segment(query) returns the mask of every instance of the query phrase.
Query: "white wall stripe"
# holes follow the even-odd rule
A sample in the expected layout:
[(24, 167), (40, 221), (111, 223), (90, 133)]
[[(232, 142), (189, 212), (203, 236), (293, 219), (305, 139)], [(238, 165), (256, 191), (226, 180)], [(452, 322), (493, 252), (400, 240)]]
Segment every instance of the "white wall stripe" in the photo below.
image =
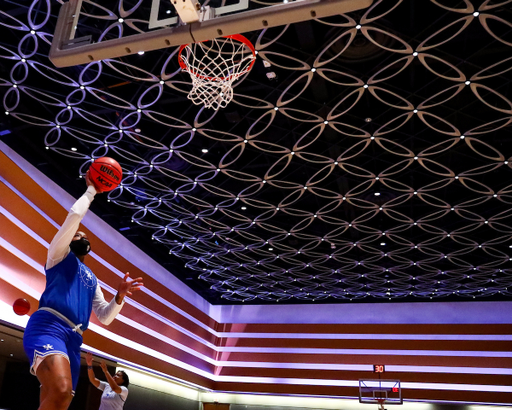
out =
[(407, 340), (415, 341), (417, 340), (440, 341), (512, 341), (512, 335), (508, 334), (449, 334), (399, 334), (377, 333), (328, 333), (330, 334), (322, 333), (255, 333), (249, 332), (245, 333), (237, 332), (218, 332), (219, 337), (226, 338), (253, 339), (308, 339), (331, 340)]

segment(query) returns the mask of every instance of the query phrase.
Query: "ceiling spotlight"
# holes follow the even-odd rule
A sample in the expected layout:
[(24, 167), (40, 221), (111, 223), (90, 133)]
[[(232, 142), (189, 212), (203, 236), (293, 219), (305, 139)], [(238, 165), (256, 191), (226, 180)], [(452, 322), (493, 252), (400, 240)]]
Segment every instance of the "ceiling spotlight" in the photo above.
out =
[(166, 14), (171, 14), (171, 10), (166, 10)]
[(381, 195), (380, 192), (375, 192), (374, 195), (376, 196), (380, 196)]
[(387, 244), (385, 242), (381, 242), (380, 244), (381, 246), (385, 246)]
[(365, 117), (365, 122), (369, 123), (370, 122), (372, 121), (372, 118), (368, 117), (366, 119)]
[(246, 210), (247, 209), (244, 205), (243, 207), (242, 205), (241, 210)]
[(269, 251), (273, 251), (273, 248), (268, 248)]
[(75, 152), (77, 151), (77, 148), (73, 147), (70, 149)]
[(136, 54), (141, 55), (142, 55), (146, 52), (143, 51), (140, 51)]
[(208, 151), (208, 149), (204, 148), (202, 149), (202, 153), (207, 153)]
[(137, 133), (141, 133), (141, 129), (140, 128), (136, 128), (135, 131)]

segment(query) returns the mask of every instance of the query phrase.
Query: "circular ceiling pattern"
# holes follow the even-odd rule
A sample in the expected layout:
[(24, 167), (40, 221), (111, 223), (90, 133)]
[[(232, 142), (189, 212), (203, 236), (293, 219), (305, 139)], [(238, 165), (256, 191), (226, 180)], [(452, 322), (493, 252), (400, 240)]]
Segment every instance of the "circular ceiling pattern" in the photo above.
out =
[[(512, 198), (511, 155), (512, 1), (423, 1), (376, 0), (371, 9), (247, 34), (258, 52), (255, 68), (235, 84), (233, 101), (218, 112), (193, 105), (186, 97), (191, 88), (189, 76), (180, 70), (175, 48), (57, 70), (47, 58), (60, 3), (49, 0), (35, 0), (22, 5), (8, 1), (1, 6), (0, 88), (5, 115), (18, 124), (24, 123), (44, 132), (44, 145), (53, 156), (70, 158), (83, 176), (94, 157), (112, 156), (122, 164), (125, 176), (121, 186), (107, 195), (112, 207), (129, 214), (133, 224), (143, 227), (144, 236), (168, 248), (171, 258), (179, 258), (197, 282), (207, 283), (221, 303), (323, 302), (508, 298), (512, 297)], [(99, 31), (103, 40), (143, 29), (146, 22), (137, 17), (142, 1), (108, 2), (108, 6), (87, 0), (89, 29)]]

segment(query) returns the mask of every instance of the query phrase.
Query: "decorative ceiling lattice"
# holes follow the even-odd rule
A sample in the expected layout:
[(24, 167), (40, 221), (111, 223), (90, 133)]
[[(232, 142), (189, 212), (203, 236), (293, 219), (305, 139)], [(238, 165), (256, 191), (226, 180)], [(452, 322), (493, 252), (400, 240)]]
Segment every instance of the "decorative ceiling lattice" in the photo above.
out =
[[(376, 1), (370, 9), (246, 34), (258, 51), (255, 68), (235, 85), (233, 102), (218, 112), (196, 106), (186, 99), (191, 86), (187, 73), (180, 71), (174, 48), (62, 69), (55, 68), (47, 58), (60, 3), (46, 0), (28, 3), (3, 1), (1, 8), (0, 87), (5, 115), (19, 131), (5, 142), (22, 151), (31, 144), (53, 161), (48, 172), (57, 173), (59, 164), (66, 163), (83, 176), (93, 158), (112, 155), (124, 168), (123, 185), (108, 194), (112, 226), (121, 228), (123, 218), (131, 220), (131, 227), (122, 228), (124, 234), (138, 228), (134, 242), (168, 250), (169, 255), (156, 257), (165, 266), (166, 258), (183, 261), (173, 272), (214, 303), (333, 302), (349, 301), (507, 299), (512, 296), (512, 200), (511, 153), (512, 1)], [(107, 36), (121, 36), (145, 23), (133, 17), (142, 2), (86, 2), (89, 28)]]

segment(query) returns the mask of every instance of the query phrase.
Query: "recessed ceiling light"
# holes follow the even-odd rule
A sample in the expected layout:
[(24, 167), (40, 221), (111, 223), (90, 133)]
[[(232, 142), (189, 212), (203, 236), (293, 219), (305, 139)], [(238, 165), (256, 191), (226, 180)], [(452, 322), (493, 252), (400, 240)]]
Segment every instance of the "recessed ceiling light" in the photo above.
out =
[(73, 147), (70, 149), (75, 152), (76, 150), (77, 152), (77, 148)]
[(381, 246), (385, 246), (387, 244), (385, 242), (381, 242), (380, 244)]
[(375, 196), (379, 196), (382, 195), (378, 192), (375, 192), (374, 194)]
[(207, 153), (208, 151), (208, 149), (204, 148), (202, 150), (203, 153)]
[(246, 210), (247, 208), (244, 206), (241, 207), (242, 210)]

